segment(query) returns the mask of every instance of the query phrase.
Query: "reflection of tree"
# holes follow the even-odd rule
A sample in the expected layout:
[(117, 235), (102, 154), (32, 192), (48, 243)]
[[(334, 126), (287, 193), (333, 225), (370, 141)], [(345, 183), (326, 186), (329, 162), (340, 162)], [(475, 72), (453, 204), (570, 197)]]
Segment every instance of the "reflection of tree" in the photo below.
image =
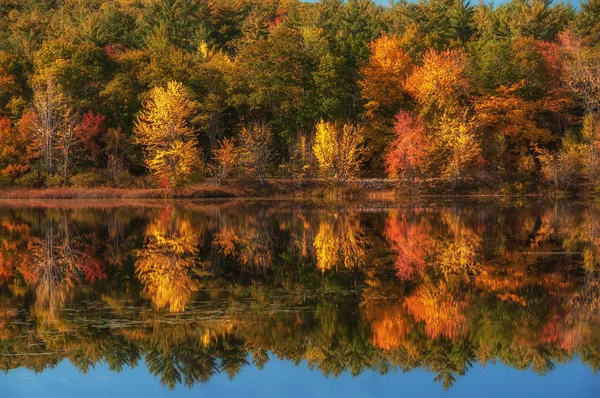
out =
[(386, 220), (385, 235), (390, 243), (391, 248), (397, 255), (395, 266), (397, 271), (397, 276), (405, 280), (409, 279), (415, 274), (420, 274), (426, 266), (426, 257), (431, 241), (430, 236), (424, 223), (412, 220), (411, 214), (407, 212), (403, 213), (396, 211), (392, 211)]
[(16, 222), (9, 219), (0, 219), (0, 282), (4, 280), (9, 280), (13, 275), (20, 264), (29, 263), (28, 254), (26, 247), (30, 232), (30, 228), (25, 222)]
[(170, 208), (163, 210), (161, 216), (155, 217), (146, 228), (144, 246), (137, 254), (135, 265), (137, 274), (144, 287), (145, 291), (151, 298), (158, 309), (168, 307), (171, 312), (183, 311), (188, 303), (195, 288), (192, 272), (195, 262), (195, 256), (198, 252), (198, 236), (189, 219), (177, 216)]
[(316, 255), (317, 267), (323, 271), (340, 268), (349, 268), (358, 267), (364, 264), (366, 245), (366, 240), (360, 224), (359, 218), (355, 214), (343, 212), (334, 214), (326, 214), (320, 219), (318, 232), (315, 237), (314, 244)]
[(437, 283), (426, 282), (412, 295), (406, 298), (405, 303), (408, 310), (414, 317), (416, 321), (425, 323), (425, 330), (428, 336), (433, 339), (444, 337), (451, 339), (464, 336), (467, 332), (469, 326), (465, 311), (468, 305), (468, 299), (464, 297), (461, 293), (446, 281), (441, 281)]
[(29, 242), (29, 249), (32, 259), (31, 267), (26, 274), (36, 285), (36, 298), (35, 307), (38, 314), (44, 313), (47, 307), (49, 319), (57, 319), (56, 308), (65, 303), (67, 299), (72, 298), (74, 288), (83, 281), (83, 274), (77, 262), (80, 253), (71, 235), (69, 221), (65, 216), (56, 226), (51, 220), (46, 225), (43, 238), (31, 238)]
[(273, 239), (268, 228), (268, 221), (263, 209), (256, 214), (246, 215), (242, 218), (222, 216), (219, 222), (219, 230), (215, 234), (213, 242), (225, 256), (231, 257), (235, 258), (246, 271), (252, 273), (264, 273), (272, 266), (273, 258)]
[[(83, 372), (101, 360), (116, 371), (144, 360), (152, 373), (166, 386), (204, 382), (220, 371), (232, 378), (251, 363), (260, 368), (273, 356), (298, 363), (305, 360), (311, 368), (334, 377), (347, 371), (355, 375), (369, 369), (384, 371), (423, 368), (434, 372), (444, 387), (448, 387), (474, 363), (499, 362), (518, 369), (532, 369), (542, 374), (577, 355), (592, 368), (600, 368), (600, 295), (595, 253), (586, 258), (585, 250), (596, 253), (595, 209), (575, 210), (566, 208), (540, 209), (400, 209), (388, 213), (320, 210), (211, 205), (210, 209), (181, 207), (137, 211), (134, 223), (126, 213), (38, 211), (0, 214), (0, 258), (9, 259), (8, 281), (0, 284), (0, 369), (9, 370), (24, 366), (40, 371), (67, 358)], [(133, 268), (126, 252), (136, 248)], [(46, 322), (47, 312), (52, 305), (54, 322)], [(152, 301), (140, 300), (140, 286)], [(179, 313), (175, 316), (156, 309), (166, 308)], [(345, 272), (358, 264), (362, 272)], [(236, 272), (227, 273), (234, 264)]]

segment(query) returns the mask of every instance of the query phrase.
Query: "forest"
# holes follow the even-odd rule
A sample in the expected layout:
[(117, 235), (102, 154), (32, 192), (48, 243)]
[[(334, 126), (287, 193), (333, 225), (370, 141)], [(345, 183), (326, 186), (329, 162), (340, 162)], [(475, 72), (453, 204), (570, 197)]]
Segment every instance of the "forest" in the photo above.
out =
[(432, 184), (470, 192), (529, 193), (545, 190), (596, 193), (600, 176), (600, 0), (587, 0), (576, 6), (544, 0), (514, 0), (496, 5), (456, 0), (393, 1), (386, 5), (367, 0), (302, 2), (295, 0), (0, 0), (0, 187), (47, 188), (62, 187), (177, 188), (210, 180), (217, 184), (238, 178), (258, 180), (289, 179), (296, 181), (318, 178), (340, 184), (359, 178), (388, 178), (404, 185)]

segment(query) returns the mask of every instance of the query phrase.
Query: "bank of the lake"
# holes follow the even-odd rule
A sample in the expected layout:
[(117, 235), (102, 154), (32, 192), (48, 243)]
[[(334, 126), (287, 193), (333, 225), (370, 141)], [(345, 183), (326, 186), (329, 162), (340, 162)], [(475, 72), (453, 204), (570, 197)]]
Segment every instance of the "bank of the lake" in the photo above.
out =
[(122, 188), (100, 187), (85, 188), (81, 187), (66, 187), (31, 189), (23, 188), (5, 188), (0, 190), (0, 199), (160, 199), (164, 198), (183, 199), (237, 198), (309, 198), (332, 197), (354, 197), (379, 199), (384, 198), (392, 198), (399, 194), (402, 184), (397, 181), (382, 179), (361, 179), (345, 182), (334, 182), (324, 179), (268, 179), (263, 182), (257, 180), (245, 179), (237, 179), (219, 183), (209, 181), (180, 188), (174, 189), (142, 188)]
[[(173, 189), (164, 189), (141, 185), (130, 188), (96, 187), (77, 187), (33, 188), (8, 187), (0, 188), (0, 199), (217, 199), (221, 198), (318, 199), (358, 199), (395, 201), (401, 198), (421, 196), (536, 196), (556, 196), (556, 192), (550, 189), (531, 190), (523, 192), (490, 187), (466, 186), (454, 187), (451, 182), (440, 179), (431, 179), (427, 181), (405, 181), (382, 178), (364, 178), (341, 182), (328, 179), (282, 179), (267, 179), (263, 182), (251, 179), (232, 179), (218, 183), (212, 180)], [(582, 188), (576, 191), (582, 193), (590, 190)], [(565, 196), (566, 192), (558, 195)]]

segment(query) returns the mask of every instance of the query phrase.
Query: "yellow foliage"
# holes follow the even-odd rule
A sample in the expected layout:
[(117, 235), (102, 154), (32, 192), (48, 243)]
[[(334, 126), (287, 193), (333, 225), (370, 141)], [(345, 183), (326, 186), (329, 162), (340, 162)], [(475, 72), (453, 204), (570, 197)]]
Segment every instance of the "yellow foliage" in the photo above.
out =
[(219, 143), (218, 148), (213, 149), (213, 155), (216, 165), (215, 173), (218, 180), (220, 180), (229, 177), (234, 171), (238, 165), (239, 157), (239, 150), (235, 147), (234, 140), (226, 138)]
[(194, 114), (194, 104), (184, 86), (177, 82), (169, 82), (166, 88), (156, 87), (151, 91), (149, 99), (144, 103), (144, 107), (138, 116), (134, 130), (139, 144), (143, 146), (146, 165), (155, 176), (166, 176), (171, 185), (176, 185), (188, 176), (199, 162), (198, 145), (194, 129), (188, 125), (188, 121)]
[(466, 58), (460, 53), (452, 50), (444, 51), (429, 50), (423, 57), (423, 64), (415, 69), (406, 82), (406, 87), (409, 92), (417, 101), (422, 108), (422, 113), (436, 115), (440, 113), (453, 114), (460, 110), (461, 99), (467, 92), (469, 85), (466, 76)]
[(316, 132), (315, 143), (313, 147), (313, 151), (318, 163), (319, 169), (323, 175), (345, 180), (358, 174), (362, 160), (364, 149), (364, 140), (361, 129), (350, 124), (345, 124), (341, 129), (336, 124), (325, 122), (322, 120), (316, 125)]
[(444, 115), (441, 121), (437, 132), (436, 143), (438, 149), (443, 156), (442, 162), (442, 176), (456, 180), (464, 176), (474, 164), (481, 154), (481, 148), (476, 138), (474, 126), (470, 123), (459, 118), (451, 118)]
[(358, 219), (351, 215), (344, 214), (323, 218), (319, 224), (319, 229), (314, 241), (314, 245), (316, 256), (316, 263), (318, 268), (323, 271), (333, 269), (342, 266), (345, 268), (350, 268), (360, 266), (364, 263), (366, 241), (363, 235)]
[(191, 272), (194, 265), (194, 257), (197, 253), (198, 234), (190, 220), (173, 216), (166, 210), (162, 217), (157, 217), (147, 226), (144, 248), (138, 251), (135, 263), (136, 274), (144, 286), (144, 290), (151, 298), (157, 309), (168, 307), (171, 312), (180, 312), (184, 310), (196, 286), (191, 276)]

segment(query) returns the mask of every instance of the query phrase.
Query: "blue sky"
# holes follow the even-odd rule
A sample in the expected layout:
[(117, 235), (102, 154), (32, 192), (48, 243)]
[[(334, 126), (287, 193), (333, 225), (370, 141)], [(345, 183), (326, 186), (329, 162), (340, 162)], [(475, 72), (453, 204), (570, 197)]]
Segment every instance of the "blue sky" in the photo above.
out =
[(37, 374), (20, 368), (0, 377), (0, 397), (20, 398), (71, 397), (99, 398), (116, 397), (174, 398), (185, 397), (251, 397), (258, 396), (281, 397), (377, 397), (396, 396), (441, 397), (448, 398), (473, 396), (480, 397), (520, 397), (535, 398), (566, 397), (579, 398), (596, 397), (600, 388), (600, 374), (594, 375), (590, 369), (576, 361), (559, 366), (544, 378), (531, 371), (520, 371), (493, 363), (483, 368), (476, 364), (465, 377), (458, 377), (455, 385), (448, 391), (444, 391), (439, 383), (433, 383), (434, 374), (419, 369), (408, 373), (395, 373), (382, 376), (373, 372), (365, 372), (360, 377), (352, 378), (347, 372), (338, 378), (324, 378), (319, 371), (311, 371), (304, 362), (298, 369), (290, 362), (273, 359), (261, 372), (249, 365), (231, 382), (226, 375), (217, 375), (205, 384), (200, 384), (191, 389), (181, 386), (174, 391), (167, 390), (141, 365), (134, 369), (125, 369), (119, 374), (111, 372), (106, 365), (100, 365), (83, 376), (66, 360), (54, 369)]

